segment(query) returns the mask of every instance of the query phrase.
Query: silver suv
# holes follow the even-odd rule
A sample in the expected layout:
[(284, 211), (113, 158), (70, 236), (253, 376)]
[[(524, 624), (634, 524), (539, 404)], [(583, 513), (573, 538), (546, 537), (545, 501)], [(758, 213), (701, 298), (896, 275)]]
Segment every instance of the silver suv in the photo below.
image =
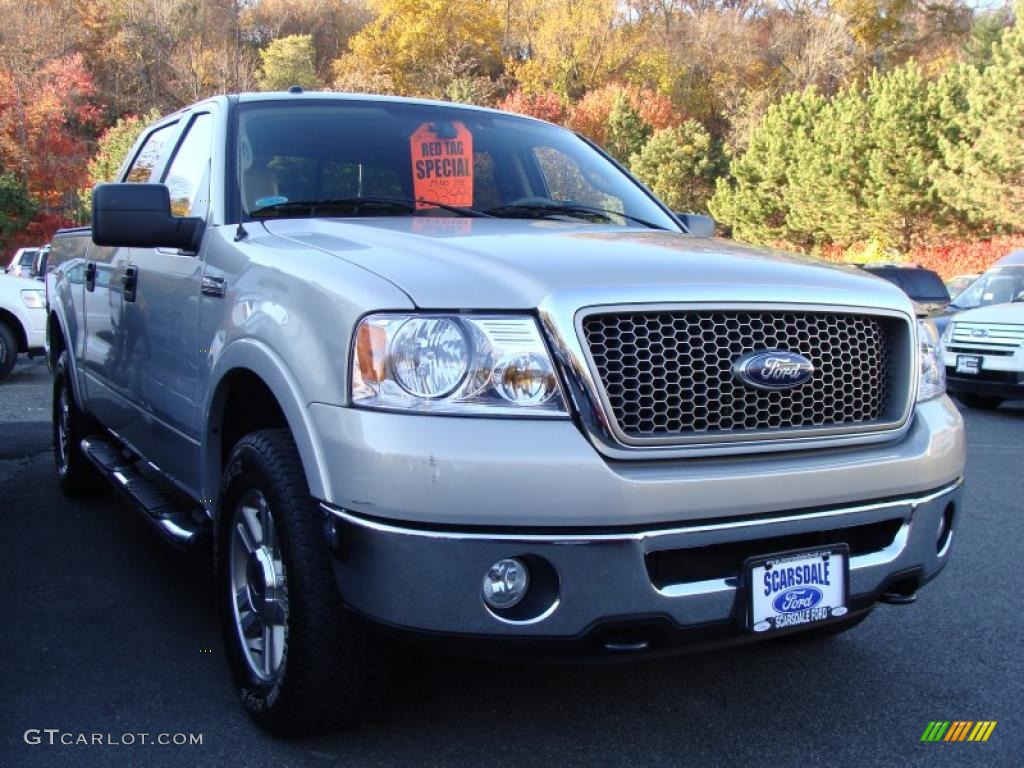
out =
[(166, 117), (142, 133), (115, 183), (95, 188), (92, 230), (65, 230), (53, 242), (47, 285), (57, 473), (68, 494), (114, 485), (171, 541), (214, 548), (225, 644), (245, 707), (262, 726), (282, 735), (313, 731), (350, 721), (381, 693), (390, 635), (499, 654), (623, 658), (779, 636), (816, 637), (852, 628), (880, 602), (905, 603), (946, 564), (959, 517), (964, 445), (961, 417), (946, 397), (934, 326), (918, 320), (906, 295), (880, 278), (714, 239), (701, 217), (675, 214), (597, 147), (569, 131), (536, 120), (491, 110), (396, 98), (292, 93), (217, 97)]

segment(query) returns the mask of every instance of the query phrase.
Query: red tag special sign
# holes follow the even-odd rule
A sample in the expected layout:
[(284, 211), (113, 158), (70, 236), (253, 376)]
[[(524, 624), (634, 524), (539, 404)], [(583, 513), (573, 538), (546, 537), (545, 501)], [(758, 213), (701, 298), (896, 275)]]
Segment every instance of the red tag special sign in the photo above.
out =
[[(473, 158), (472, 135), (463, 123), (455, 121), (450, 124), (452, 131), (445, 131), (443, 136), (439, 136), (436, 123), (423, 123), (410, 138), (415, 198), (460, 207), (471, 207), (473, 203)], [(428, 203), (416, 203), (419, 209), (437, 207)]]

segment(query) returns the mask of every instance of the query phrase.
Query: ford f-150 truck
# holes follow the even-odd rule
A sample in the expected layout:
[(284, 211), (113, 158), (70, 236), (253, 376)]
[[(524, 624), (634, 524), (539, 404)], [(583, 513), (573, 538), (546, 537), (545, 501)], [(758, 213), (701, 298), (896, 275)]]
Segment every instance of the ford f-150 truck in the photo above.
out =
[(898, 288), (870, 275), (714, 239), (705, 218), (673, 213), (599, 148), (567, 130), (533, 119), (486, 109), (396, 98), (291, 92), (217, 97), (170, 115), (143, 132), (115, 182), (94, 189), (92, 229), (64, 231), (54, 239), (47, 280), (56, 470), (69, 495), (113, 484), (168, 538), (187, 546), (212, 546), (226, 651), (247, 711), (265, 728), (283, 735), (321, 730), (361, 716), (380, 695), (394, 638), (422, 641), (460, 652), (569, 658), (628, 658), (772, 637), (831, 635), (859, 623), (879, 603), (907, 603), (947, 562), (961, 513), (964, 442), (961, 417), (946, 395), (937, 334)]

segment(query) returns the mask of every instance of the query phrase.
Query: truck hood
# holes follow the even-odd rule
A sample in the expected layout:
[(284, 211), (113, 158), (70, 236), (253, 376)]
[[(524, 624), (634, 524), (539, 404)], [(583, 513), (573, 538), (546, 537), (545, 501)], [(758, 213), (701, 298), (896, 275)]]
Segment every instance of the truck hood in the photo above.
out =
[(283, 219), (264, 222), (267, 231), (291, 242), (326, 251), (373, 272), (404, 290), (418, 307), (436, 309), (534, 309), (555, 298), (581, 306), (611, 303), (708, 301), (818, 303), (887, 308), (913, 315), (909, 300), (896, 286), (852, 268), (830, 266), (805, 258), (714, 239), (704, 239), (664, 231), (546, 220), (451, 218), (445, 217), (383, 217), (370, 219)]
[(951, 319), (954, 323), (959, 321), (1000, 324), (1024, 324), (1024, 302), (996, 304), (958, 312)]

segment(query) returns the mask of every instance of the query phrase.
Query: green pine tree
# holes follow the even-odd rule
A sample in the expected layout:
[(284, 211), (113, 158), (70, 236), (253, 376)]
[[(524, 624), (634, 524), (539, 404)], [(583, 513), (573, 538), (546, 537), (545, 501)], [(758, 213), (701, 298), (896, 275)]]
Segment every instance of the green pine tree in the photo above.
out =
[(959, 76), (966, 84), (963, 91), (964, 109), (958, 127), (959, 135), (943, 137), (940, 142), (941, 163), (936, 163), (937, 188), (943, 200), (971, 227), (987, 232), (1024, 230), (1024, 89), (1024, 2), (1018, 0), (1014, 5), (1017, 22), (1005, 30), (992, 47), (990, 64), (982, 71), (970, 74), (960, 71)]
[(718, 221), (730, 227), (735, 238), (758, 244), (789, 244), (809, 247), (814, 241), (802, 230), (794, 230), (789, 223), (789, 189), (803, 139), (810, 135), (816, 118), (826, 104), (826, 99), (810, 88), (802, 92), (788, 94), (769, 108), (765, 116), (752, 132), (746, 151), (734, 157), (730, 164), (730, 179), (718, 178), (716, 191), (709, 203), (709, 210)]
[(691, 119), (678, 126), (657, 131), (637, 154), (632, 155), (629, 165), (632, 171), (642, 180), (674, 211), (707, 212), (708, 200), (714, 192), (716, 178), (722, 174), (724, 164), (720, 148), (701, 124)]
[(641, 150), (653, 132), (651, 125), (645, 121), (624, 91), (620, 91), (616, 97), (608, 117), (605, 149), (620, 162), (627, 163), (630, 158)]

